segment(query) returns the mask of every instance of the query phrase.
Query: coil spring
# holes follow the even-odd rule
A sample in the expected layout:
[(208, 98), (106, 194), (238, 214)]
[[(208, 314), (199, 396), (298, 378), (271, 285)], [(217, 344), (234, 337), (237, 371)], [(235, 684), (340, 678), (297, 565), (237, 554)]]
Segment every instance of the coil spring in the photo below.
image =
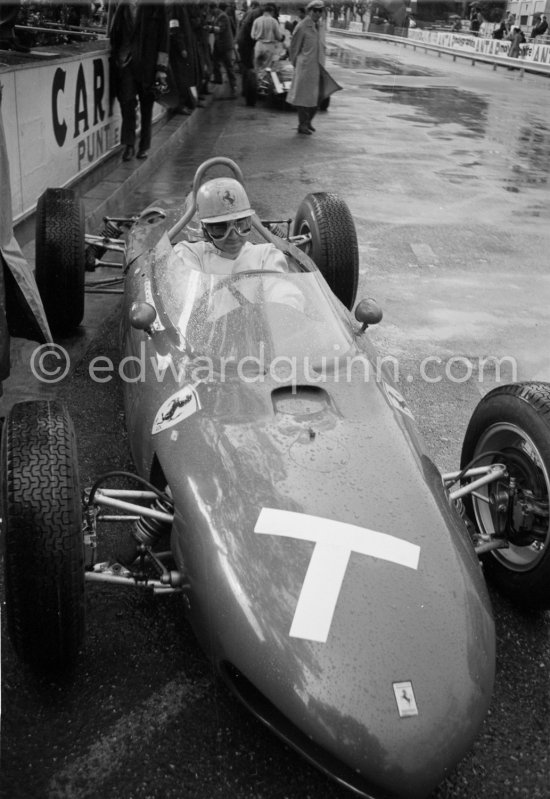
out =
[(280, 238), (284, 239), (288, 239), (288, 230), (283, 227), (277, 223), (269, 223), (269, 230), (274, 234)]
[[(152, 547), (159, 538), (170, 530), (171, 525), (167, 522), (154, 518), (142, 516), (135, 524), (133, 532), (133, 536), (139, 544)], [(152, 507), (156, 510), (167, 513), (173, 513), (173, 504), (168, 500), (157, 497)]]
[[(85, 252), (85, 265), (86, 271), (95, 271), (96, 265), (96, 259), (100, 260), (107, 250), (99, 245), (88, 245)], [(122, 232), (122, 231), (118, 224), (108, 219), (105, 219), (103, 228), (99, 234), (101, 237), (108, 238), (119, 238)]]

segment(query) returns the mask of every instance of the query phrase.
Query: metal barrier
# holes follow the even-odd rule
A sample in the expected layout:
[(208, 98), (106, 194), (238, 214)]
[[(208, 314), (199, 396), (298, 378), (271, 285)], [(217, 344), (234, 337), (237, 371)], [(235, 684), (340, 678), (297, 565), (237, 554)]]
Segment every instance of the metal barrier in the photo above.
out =
[(330, 26), (327, 31), (331, 35), (355, 39), (372, 39), (389, 42), (425, 52), (434, 52), (451, 56), (454, 62), (459, 58), (469, 60), (473, 66), (478, 62), (492, 65), (494, 72), (499, 67), (508, 69), (519, 70), (521, 75), (526, 72), (550, 77), (550, 63), (544, 63), (505, 56), (484, 54), (477, 52), (471, 52), (397, 35), (389, 35), (385, 33), (376, 33), (372, 31), (354, 31)]

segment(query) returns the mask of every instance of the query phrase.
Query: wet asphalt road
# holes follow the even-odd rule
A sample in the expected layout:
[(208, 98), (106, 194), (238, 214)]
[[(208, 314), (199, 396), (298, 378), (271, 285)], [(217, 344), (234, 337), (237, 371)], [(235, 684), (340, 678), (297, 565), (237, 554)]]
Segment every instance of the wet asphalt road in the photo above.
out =
[[(315, 137), (297, 137), (294, 114), (260, 105), (254, 110), (239, 102), (218, 100), (204, 112), (203, 136), (186, 144), (120, 211), (136, 211), (155, 199), (177, 215), (197, 164), (211, 155), (228, 155), (241, 164), (254, 206), (263, 218), (290, 216), (309, 191), (336, 191), (347, 200), (357, 223), (362, 269), (359, 296), (376, 296), (386, 313), (382, 324), (371, 333), (382, 354), (396, 357), (400, 384), (439, 467), (450, 470), (458, 461), (463, 430), (478, 398), (499, 380), (494, 367), (481, 366), (480, 358), (501, 358), (504, 379), (550, 379), (548, 358), (550, 281), (548, 277), (550, 140), (549, 82), (425, 56), (381, 43), (345, 43), (344, 51), (335, 47), (328, 67), (345, 90), (334, 96), (328, 113), (317, 116)], [(216, 680), (185, 621), (178, 596), (157, 598), (93, 586), (88, 591), (88, 633), (81, 660), (72, 681), (64, 685), (37, 685), (19, 665), (4, 635), (2, 653), (2, 790), (6, 797), (155, 799), (161, 797), (256, 799), (344, 799), (350, 795), (315, 771), (254, 720)], [(491, 710), (471, 751), (430, 799), (542, 798), (550, 796), (550, 613), (525, 613), (492, 591), (498, 638), (497, 679)], [(76, 425), (83, 484), (112, 468), (131, 468), (124, 430), (120, 392), (114, 384), (91, 384), (86, 368), (96, 354), (116, 358), (116, 310), (106, 302), (107, 317), (80, 365), (60, 387)], [(420, 379), (423, 361), (431, 381)]]

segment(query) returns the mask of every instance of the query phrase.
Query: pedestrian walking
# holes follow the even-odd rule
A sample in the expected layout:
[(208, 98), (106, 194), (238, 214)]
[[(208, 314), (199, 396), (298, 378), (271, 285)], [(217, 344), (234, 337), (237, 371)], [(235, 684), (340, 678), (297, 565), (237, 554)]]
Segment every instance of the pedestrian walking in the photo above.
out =
[(295, 28), (290, 45), (290, 59), (294, 67), (294, 73), (291, 86), (287, 96), (287, 102), (295, 106), (298, 113), (298, 134), (310, 135), (315, 131), (312, 122), (320, 103), (341, 88), (331, 77), (322, 64), (324, 53), (321, 40), (320, 22), (324, 7), (322, 0), (312, 0), (306, 7), (306, 16)]
[(135, 155), (138, 98), (140, 109), (140, 137), (137, 158), (146, 159), (151, 145), (152, 129), (152, 114), (155, 97), (155, 83), (161, 90), (166, 90), (169, 53), (169, 35), (168, 18), (164, 4), (139, 0), (121, 0), (109, 3), (109, 16), (108, 29), (111, 45), (111, 68), (114, 73), (114, 89), (120, 104), (122, 117), (121, 142), (124, 146), (123, 161), (130, 161)]

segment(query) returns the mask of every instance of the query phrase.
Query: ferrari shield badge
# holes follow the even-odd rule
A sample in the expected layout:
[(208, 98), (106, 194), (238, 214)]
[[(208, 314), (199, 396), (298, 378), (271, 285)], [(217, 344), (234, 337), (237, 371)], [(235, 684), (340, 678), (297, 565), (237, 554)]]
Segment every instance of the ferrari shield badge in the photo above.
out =
[(168, 398), (161, 406), (157, 412), (153, 423), (152, 430), (153, 435), (171, 427), (190, 416), (201, 408), (200, 401), (196, 390), (194, 386), (186, 386)]
[(398, 710), (400, 717), (417, 716), (419, 712), (416, 702), (412, 685), (410, 681), (392, 683)]
[(382, 381), (383, 388), (389, 403), (395, 410), (413, 419), (413, 415), (404, 398), (398, 390), (385, 381)]

